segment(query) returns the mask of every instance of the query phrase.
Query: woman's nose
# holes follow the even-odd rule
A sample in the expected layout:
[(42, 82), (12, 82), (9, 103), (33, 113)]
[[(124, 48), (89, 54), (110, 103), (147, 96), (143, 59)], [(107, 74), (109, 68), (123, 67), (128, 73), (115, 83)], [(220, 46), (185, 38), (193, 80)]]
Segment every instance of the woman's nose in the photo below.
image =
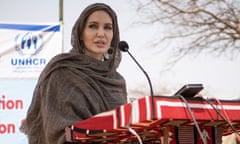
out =
[(99, 28), (97, 32), (97, 36), (103, 37), (105, 34), (104, 30), (105, 29)]

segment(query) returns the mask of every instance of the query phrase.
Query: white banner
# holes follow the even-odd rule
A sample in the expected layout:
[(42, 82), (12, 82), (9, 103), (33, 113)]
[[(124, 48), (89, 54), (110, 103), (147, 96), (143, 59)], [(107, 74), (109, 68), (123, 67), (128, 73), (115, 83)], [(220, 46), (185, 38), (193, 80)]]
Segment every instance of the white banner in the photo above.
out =
[(47, 24), (43, 25), (35, 24), (12, 24), (0, 23), (0, 78), (37, 78), (42, 70), (51, 58), (62, 51), (62, 37), (61, 26), (59, 23), (55, 24)]

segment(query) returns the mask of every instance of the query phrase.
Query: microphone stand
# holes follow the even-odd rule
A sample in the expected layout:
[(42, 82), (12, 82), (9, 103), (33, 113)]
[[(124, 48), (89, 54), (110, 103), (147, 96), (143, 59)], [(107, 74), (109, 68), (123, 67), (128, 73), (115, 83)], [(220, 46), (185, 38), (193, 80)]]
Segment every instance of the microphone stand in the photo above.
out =
[(143, 68), (133, 56), (128, 50), (127, 52), (139, 67), (145, 75), (148, 81), (150, 89), (150, 93), (152, 97), (154, 96), (153, 91), (152, 84), (150, 79), (147, 73)]
[(143, 68), (138, 62), (135, 58), (129, 51), (129, 49), (128, 51), (129, 47), (127, 43), (128, 42), (122, 41), (120, 41), (119, 45), (119, 49), (124, 52), (127, 52), (134, 61), (142, 71), (146, 77), (150, 88), (150, 93), (152, 100), (152, 119), (155, 119), (155, 113), (154, 100), (154, 96), (152, 84), (149, 76), (145, 70)]

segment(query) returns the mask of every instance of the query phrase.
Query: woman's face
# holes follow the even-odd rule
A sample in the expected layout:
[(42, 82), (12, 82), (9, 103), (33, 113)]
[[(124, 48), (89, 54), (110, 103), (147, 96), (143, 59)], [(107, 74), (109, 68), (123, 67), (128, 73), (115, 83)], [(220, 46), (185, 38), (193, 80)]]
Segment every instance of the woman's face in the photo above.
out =
[(86, 22), (85, 29), (84, 27), (82, 38), (83, 41), (85, 46), (85, 54), (89, 56), (93, 57), (100, 60), (103, 58), (104, 53), (106, 53), (110, 47), (113, 36), (113, 25), (111, 17), (110, 18), (109, 14), (102, 10), (100, 10), (92, 13), (88, 18)]

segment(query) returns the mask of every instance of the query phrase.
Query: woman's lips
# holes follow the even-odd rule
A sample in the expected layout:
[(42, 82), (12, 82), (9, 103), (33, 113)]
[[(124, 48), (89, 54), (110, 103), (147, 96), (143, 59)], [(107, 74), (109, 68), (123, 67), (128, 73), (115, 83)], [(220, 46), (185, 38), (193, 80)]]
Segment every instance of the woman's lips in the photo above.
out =
[(101, 48), (105, 47), (105, 42), (101, 41), (97, 41), (99, 42), (95, 42), (95, 44), (96, 46)]

